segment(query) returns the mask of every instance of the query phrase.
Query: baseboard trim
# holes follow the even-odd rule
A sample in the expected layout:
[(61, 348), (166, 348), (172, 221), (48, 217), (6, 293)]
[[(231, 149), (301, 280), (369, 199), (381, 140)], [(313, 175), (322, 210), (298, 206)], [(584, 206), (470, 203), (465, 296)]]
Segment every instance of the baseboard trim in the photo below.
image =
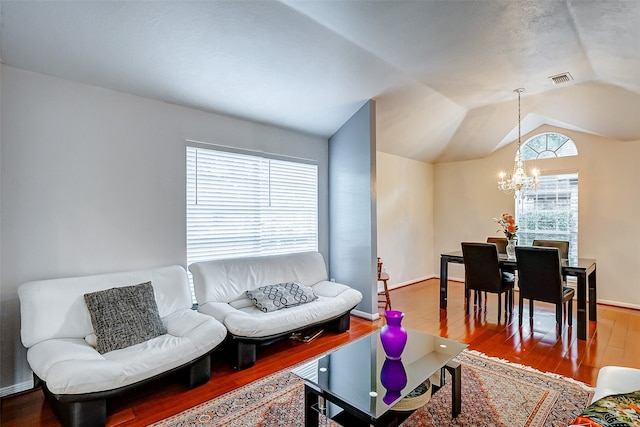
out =
[(408, 281), (397, 283), (389, 285), (389, 289), (395, 289), (415, 284), (422, 281), (428, 280), (434, 278), (438, 277), (434, 275), (428, 275), (430, 276), (426, 276), (418, 278)]
[(599, 304), (618, 307), (631, 309), (640, 310), (640, 305), (635, 304), (631, 304), (622, 302), (606, 300), (598, 299), (597, 302)]
[[(433, 274), (408, 281), (388, 285), (389, 289), (391, 290), (411, 285), (427, 280), (434, 279), (438, 279), (440, 276)], [(448, 281), (451, 281), (464, 283), (464, 278), (450, 277), (449, 276)], [(378, 284), (378, 294), (382, 293), (384, 288), (380, 281)]]
[(20, 383), (9, 386), (8, 387), (0, 388), (0, 397), (3, 398), (10, 395), (22, 392), (29, 390), (33, 388), (33, 380)]
[(378, 320), (380, 317), (379, 313), (368, 313), (358, 310), (352, 310), (351, 313), (352, 314), (358, 317), (366, 319), (372, 321)]

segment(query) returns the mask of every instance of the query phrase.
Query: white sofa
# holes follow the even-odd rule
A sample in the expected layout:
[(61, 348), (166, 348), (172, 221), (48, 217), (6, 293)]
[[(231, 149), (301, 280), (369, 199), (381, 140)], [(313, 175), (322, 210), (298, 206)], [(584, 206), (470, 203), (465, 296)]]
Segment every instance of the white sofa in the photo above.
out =
[[(640, 369), (618, 366), (604, 366), (599, 370), (596, 382), (596, 386), (589, 406), (570, 423), (568, 427), (582, 427), (588, 425), (629, 425), (627, 421), (623, 422), (618, 417), (630, 409), (629, 402), (633, 402), (640, 406), (640, 402), (637, 398), (640, 387)], [(636, 419), (635, 411), (631, 411), (635, 415), (626, 414)], [(620, 399), (615, 395), (624, 395), (624, 399)]]
[(640, 389), (640, 369), (618, 366), (605, 366), (599, 370), (594, 393), (591, 401), (592, 403), (606, 396), (618, 394), (629, 393)]
[[(228, 331), (228, 337), (233, 346), (232, 363), (236, 369), (243, 369), (255, 364), (257, 345), (265, 345), (304, 329), (326, 323), (328, 328), (339, 333), (346, 331), (350, 326), (350, 312), (362, 299), (362, 293), (346, 285), (329, 281), (323, 256), (317, 252), (306, 252), (282, 255), (216, 260), (192, 263), (189, 268), (193, 276), (195, 292), (199, 311), (213, 317), (224, 324)], [(310, 287), (318, 297), (315, 301), (264, 313), (254, 305), (245, 292), (266, 285), (272, 285), (285, 282), (296, 282)]]
[[(184, 369), (188, 386), (193, 387), (207, 382), (210, 377), (210, 354), (225, 338), (226, 330), (221, 323), (192, 309), (191, 296), (185, 269), (181, 266), (171, 266), (149, 270), (35, 281), (21, 285), (18, 290), (21, 313), (21, 336), (23, 344), (27, 349), (27, 360), (33, 372), (35, 386), (41, 385), (56, 414), (64, 426), (104, 426), (106, 422), (106, 399), (116, 394), (174, 371)], [(167, 333), (137, 344), (100, 354), (95, 347), (91, 318), (83, 294), (142, 283), (150, 280), (157, 307), (155, 317), (159, 315)]]

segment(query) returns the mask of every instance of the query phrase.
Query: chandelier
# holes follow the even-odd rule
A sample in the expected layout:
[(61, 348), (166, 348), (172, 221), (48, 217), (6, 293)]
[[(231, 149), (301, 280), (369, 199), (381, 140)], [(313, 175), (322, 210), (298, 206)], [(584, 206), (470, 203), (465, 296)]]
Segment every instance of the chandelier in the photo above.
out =
[(498, 188), (502, 191), (508, 194), (514, 193), (514, 198), (520, 198), (526, 190), (536, 189), (538, 185), (538, 169), (532, 169), (530, 177), (527, 173), (521, 151), (521, 93), (525, 91), (522, 87), (514, 90), (518, 95), (518, 144), (512, 174), (508, 175), (502, 171), (499, 173)]

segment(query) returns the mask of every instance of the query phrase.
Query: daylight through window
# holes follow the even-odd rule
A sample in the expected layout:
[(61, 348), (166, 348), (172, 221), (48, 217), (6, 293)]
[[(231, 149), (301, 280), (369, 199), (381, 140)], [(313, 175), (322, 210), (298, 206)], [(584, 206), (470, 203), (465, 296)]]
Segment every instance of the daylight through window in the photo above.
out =
[(198, 261), (247, 256), (257, 256), (318, 250), (318, 165), (303, 160), (297, 161), (287, 159), (263, 157), (194, 146), (187, 146), (187, 265)]
[(556, 133), (543, 133), (529, 139), (523, 144), (521, 152), (524, 160), (530, 160), (574, 156), (578, 154), (577, 148), (574, 142), (564, 135)]
[(540, 176), (538, 189), (526, 193), (526, 197), (522, 200), (516, 202), (516, 222), (518, 226), (518, 245), (531, 245), (534, 239), (551, 240), (562, 240), (570, 242), (569, 257), (573, 259), (578, 257), (578, 173), (567, 173), (569, 174), (545, 175)]

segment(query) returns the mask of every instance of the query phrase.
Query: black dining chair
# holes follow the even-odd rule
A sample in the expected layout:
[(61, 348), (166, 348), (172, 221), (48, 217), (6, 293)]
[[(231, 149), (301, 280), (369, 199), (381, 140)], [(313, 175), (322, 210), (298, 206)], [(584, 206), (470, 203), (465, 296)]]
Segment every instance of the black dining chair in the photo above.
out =
[[(506, 247), (508, 243), (508, 239), (505, 237), (487, 237), (486, 243), (494, 243), (497, 247), (498, 253), (501, 254), (506, 255)], [(504, 270), (502, 271), (508, 271), (512, 273), (514, 271), (502, 269)], [(485, 300), (487, 295), (485, 291)]]
[(465, 269), (465, 284), (466, 314), (469, 314), (469, 310), (470, 300), (469, 296), (471, 290), (476, 291), (477, 300), (480, 306), (482, 305), (481, 292), (498, 293), (498, 322), (501, 322), (501, 299), (503, 292), (505, 295), (505, 313), (512, 313), (513, 301), (514, 275), (510, 273), (501, 271), (499, 262), (496, 244), (489, 243), (461, 242)]
[[(536, 239), (532, 241), (532, 246), (545, 247), (553, 247), (558, 248), (560, 255), (560, 259), (568, 259), (569, 251), (569, 241), (555, 240), (548, 240)], [(563, 273), (563, 280), (566, 285), (567, 275)]]
[(516, 246), (516, 253), (518, 276), (519, 300), (519, 326), (522, 326), (523, 312), (523, 302), (525, 298), (529, 300), (529, 318), (533, 319), (534, 309), (534, 300), (556, 304), (556, 320), (559, 337), (562, 333), (563, 309), (568, 303), (568, 310), (565, 310), (568, 318), (568, 325), (572, 326), (573, 298), (575, 294), (574, 289), (563, 285), (561, 257), (558, 248), (550, 247)]
[(553, 247), (558, 248), (561, 259), (568, 259), (569, 249), (569, 241), (553, 240), (546, 240), (536, 239), (532, 241), (532, 246), (545, 247)]
[(508, 241), (506, 237), (487, 237), (487, 243), (492, 243), (496, 244), (498, 251), (499, 254), (506, 254), (506, 247), (508, 243)]

